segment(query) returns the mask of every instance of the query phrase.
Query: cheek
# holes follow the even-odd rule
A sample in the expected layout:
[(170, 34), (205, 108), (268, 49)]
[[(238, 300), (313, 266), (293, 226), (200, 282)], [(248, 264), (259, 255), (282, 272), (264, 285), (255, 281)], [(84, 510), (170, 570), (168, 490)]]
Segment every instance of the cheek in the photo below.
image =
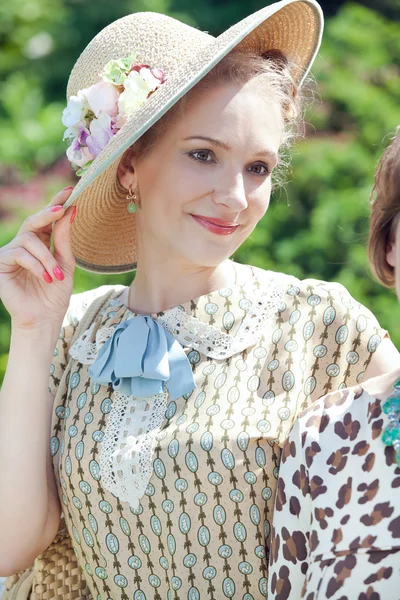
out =
[(185, 205), (197, 197), (203, 195), (210, 189), (210, 183), (209, 179), (201, 169), (193, 167), (190, 163), (188, 158), (180, 156), (175, 159), (163, 163), (162, 168), (155, 168), (147, 169), (140, 174), (139, 183), (140, 190), (143, 190), (144, 205), (147, 198), (148, 212), (158, 211), (159, 216), (171, 217)]
[(253, 220), (257, 221), (261, 219), (264, 215), (268, 208), (270, 203), (271, 189), (271, 184), (269, 179), (266, 184), (260, 187), (255, 193), (250, 196), (249, 201), (249, 209)]

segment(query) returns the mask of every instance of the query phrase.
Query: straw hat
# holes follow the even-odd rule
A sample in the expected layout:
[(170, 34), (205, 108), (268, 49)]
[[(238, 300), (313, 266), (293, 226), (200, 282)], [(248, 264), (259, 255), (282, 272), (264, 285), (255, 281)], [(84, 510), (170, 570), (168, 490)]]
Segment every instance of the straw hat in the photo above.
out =
[(316, 0), (282, 0), (258, 11), (233, 26), (216, 38), (163, 14), (148, 12), (130, 14), (110, 24), (94, 37), (77, 60), (70, 75), (67, 88), (67, 99), (101, 80), (99, 74), (110, 60), (122, 58), (136, 52), (137, 61), (165, 71), (167, 79), (128, 119), (83, 174), (65, 205), (79, 205), (72, 227), (72, 250), (78, 266), (85, 270), (100, 273), (121, 273), (136, 269), (136, 244), (135, 215), (127, 211), (127, 191), (117, 180), (118, 165), (123, 153), (231, 50), (261, 54), (271, 49), (278, 49), (296, 65), (293, 76), (298, 85), (302, 83), (319, 49), (323, 26), (322, 10)]

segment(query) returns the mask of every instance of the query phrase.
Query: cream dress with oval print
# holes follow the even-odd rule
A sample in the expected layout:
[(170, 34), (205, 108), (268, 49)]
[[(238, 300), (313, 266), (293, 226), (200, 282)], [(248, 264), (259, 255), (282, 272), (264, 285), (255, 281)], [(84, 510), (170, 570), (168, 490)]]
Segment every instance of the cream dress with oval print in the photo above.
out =
[[(121, 321), (136, 317), (123, 302), (126, 286), (105, 286), (72, 296), (54, 354), (48, 387), (55, 396), (52, 424), (51, 450), (62, 508), (75, 551), (94, 600), (187, 600), (233, 598), (243, 600), (257, 600), (267, 597), (267, 557), (280, 450), (299, 411), (329, 391), (359, 383), (385, 333), (371, 312), (353, 299), (342, 285), (309, 279), (301, 281), (294, 277), (237, 264), (238, 279), (231, 285), (152, 316), (182, 344), (192, 366), (196, 389), (173, 402), (167, 393), (148, 398), (125, 397), (111, 387), (92, 382), (87, 372), (102, 345)], [(70, 343), (78, 324), (90, 303), (110, 291), (114, 291), (86, 332)]]

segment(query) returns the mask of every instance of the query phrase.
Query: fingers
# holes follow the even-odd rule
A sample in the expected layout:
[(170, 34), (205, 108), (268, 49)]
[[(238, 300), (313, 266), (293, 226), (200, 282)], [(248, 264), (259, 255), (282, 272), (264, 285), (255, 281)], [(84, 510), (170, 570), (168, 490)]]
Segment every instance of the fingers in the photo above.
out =
[(38, 278), (51, 284), (52, 278), (39, 260), (23, 247), (20, 246), (15, 248), (11, 248), (2, 254), (2, 264), (4, 265), (8, 264), (11, 268), (17, 265), (28, 271)]
[(29, 215), (22, 224), (17, 234), (17, 236), (29, 231), (34, 232), (38, 232), (42, 229), (61, 219), (67, 211), (63, 206), (71, 194), (73, 187), (69, 187), (59, 192), (44, 209), (36, 213)]
[[(24, 261), (30, 260), (30, 264), (33, 266), (32, 260), (26, 258), (25, 253), (18, 252), (21, 248), (27, 252), (40, 266), (40, 277), (42, 277), (43, 271), (47, 271), (47, 272), (53, 280), (55, 278), (61, 281), (64, 279), (64, 274), (56, 259), (44, 243), (39, 239), (35, 233), (28, 231), (30, 232), (25, 232), (16, 238), (13, 239), (9, 246), (15, 250), (17, 254), (15, 255), (22, 257)], [(35, 275), (39, 267), (36, 266)], [(23, 265), (16, 260), (17, 264)]]
[(48, 205), (49, 206), (54, 206), (59, 204), (63, 204), (68, 198), (71, 194), (73, 190), (73, 186), (68, 186), (56, 194), (52, 199)]
[(54, 222), (53, 231), (54, 255), (55, 259), (59, 264), (65, 273), (72, 274), (75, 268), (75, 258), (72, 252), (71, 229), (71, 218), (72, 220), (77, 209), (77, 206), (70, 206), (65, 212), (65, 218), (59, 220), (55, 224)]

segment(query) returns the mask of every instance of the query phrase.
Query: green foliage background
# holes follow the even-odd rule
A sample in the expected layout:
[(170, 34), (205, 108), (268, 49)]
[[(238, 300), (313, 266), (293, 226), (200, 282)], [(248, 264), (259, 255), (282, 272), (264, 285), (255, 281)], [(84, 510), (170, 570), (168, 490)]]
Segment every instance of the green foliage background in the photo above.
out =
[[(293, 149), (292, 167), (286, 185), (275, 192), (268, 212), (251, 237), (236, 253), (235, 259), (265, 268), (291, 273), (300, 278), (311, 277), (342, 282), (355, 298), (370, 308), (400, 348), (400, 332), (395, 319), (400, 312), (396, 296), (373, 281), (367, 265), (365, 247), (368, 231), (369, 199), (374, 169), (391, 133), (400, 122), (400, 0), (370, 0), (362, 3), (338, 2), (321, 2), (327, 18), (324, 40), (312, 72), (317, 84), (310, 85), (308, 93), (315, 97), (306, 114), (307, 127), (306, 136)], [(0, 215), (1, 219), (0, 246), (6, 244), (15, 234), (25, 216), (40, 209), (58, 190), (75, 181), (69, 168), (53, 168), (64, 155), (66, 147), (62, 139), (61, 113), (65, 105), (65, 91), (69, 73), (79, 54), (94, 35), (110, 22), (131, 12), (146, 10), (166, 13), (216, 35), (241, 18), (265, 5), (261, 0), (250, 0), (244, 3), (239, 0), (205, 0), (195, 3), (184, 0), (79, 0), (20, 0), (11, 3), (0, 0)], [(74, 292), (112, 283), (130, 284), (133, 274), (106, 276), (92, 274), (76, 269)], [(0, 382), (5, 371), (10, 333), (9, 315), (0, 302)], [(16, 184), (28, 186), (39, 179), (43, 194), (35, 203), (23, 201)], [(13, 197), (12, 202), (4, 200), (4, 189)]]

